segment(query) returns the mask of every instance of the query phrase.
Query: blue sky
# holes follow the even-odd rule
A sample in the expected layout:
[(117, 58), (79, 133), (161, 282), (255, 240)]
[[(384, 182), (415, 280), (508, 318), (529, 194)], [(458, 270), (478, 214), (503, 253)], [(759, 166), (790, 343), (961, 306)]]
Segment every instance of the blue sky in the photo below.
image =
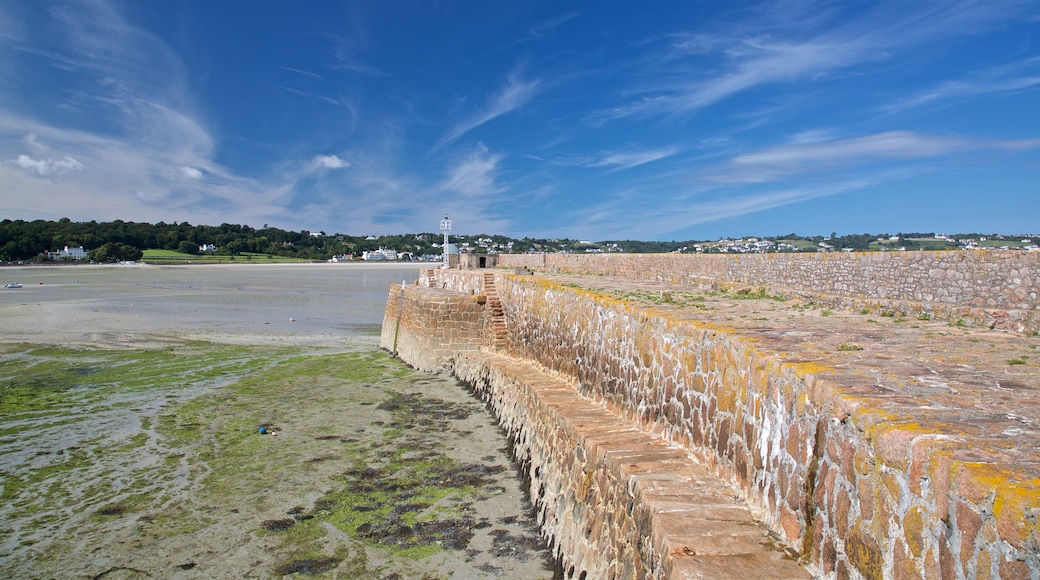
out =
[(454, 232), (587, 239), (685, 240), (747, 235), (931, 232), (1040, 233), (1040, 4), (1032, 0), (685, 2), (316, 1), (204, 0), (122, 1), (0, 0), (0, 218), (231, 223), (358, 235), (435, 231), (444, 212), (454, 220)]

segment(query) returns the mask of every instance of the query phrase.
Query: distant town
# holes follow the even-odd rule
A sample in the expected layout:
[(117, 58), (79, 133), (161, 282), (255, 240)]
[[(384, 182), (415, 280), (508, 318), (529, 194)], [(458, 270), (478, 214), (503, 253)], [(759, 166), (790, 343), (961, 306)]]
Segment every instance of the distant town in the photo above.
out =
[[(0, 263), (106, 262), (125, 261), (180, 262), (291, 260), (343, 262), (348, 261), (441, 261), (444, 251), (442, 233), (412, 233), (392, 235), (353, 235), (304, 230), (297, 232), (268, 227), (258, 228), (243, 225), (195, 226), (186, 223), (74, 222), (66, 218), (56, 221), (0, 220)], [(565, 238), (514, 238), (490, 234), (450, 235), (448, 253), (686, 253), (716, 253), (835, 252), (952, 250), (976, 251), (997, 250), (1040, 251), (1040, 234), (955, 234), (924, 232), (838, 235), (835, 231), (828, 236), (802, 236), (792, 233), (787, 235), (696, 241), (577, 240)]]

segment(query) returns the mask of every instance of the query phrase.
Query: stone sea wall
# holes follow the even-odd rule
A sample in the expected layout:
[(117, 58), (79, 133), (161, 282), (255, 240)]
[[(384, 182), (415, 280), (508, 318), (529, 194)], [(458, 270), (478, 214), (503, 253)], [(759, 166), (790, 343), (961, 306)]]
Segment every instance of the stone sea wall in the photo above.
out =
[(411, 285), (393, 285), (390, 290), (381, 331), (380, 346), (395, 353), (417, 369), (425, 371), (435, 371), (441, 368), (460, 352), (479, 350), (482, 344), (486, 319), (483, 298), (450, 290)]
[[(973, 453), (968, 431), (954, 432), (871, 403), (874, 379), (848, 376), (756, 348), (755, 343), (721, 328), (671, 317), (579, 288), (561, 286), (535, 276), (498, 274), (495, 280), (509, 331), (505, 349), (510, 357), (534, 361), (553, 372), (572, 378), (580, 393), (648, 432), (699, 457), (720, 478), (729, 483), (783, 541), (802, 554), (813, 570), (826, 578), (1039, 577), (1040, 483), (1027, 463), (1016, 466), (1013, 449), (1002, 450), (990, 442)], [(440, 287), (474, 289), (483, 273), (440, 270), (435, 279)], [(644, 278), (655, 267), (635, 268), (633, 263), (610, 256), (603, 264), (628, 264)], [(688, 271), (671, 272), (673, 276), (689, 276)]]
[(930, 251), (926, 252), (786, 253), (741, 255), (629, 254), (511, 254), (498, 256), (501, 267), (524, 267), (562, 272), (599, 274), (723, 289), (764, 288), (770, 293), (811, 298), (828, 307), (867, 311), (878, 314), (892, 313), (910, 317), (926, 316), (976, 326), (1024, 332), (1040, 332), (1040, 252), (1008, 251)]

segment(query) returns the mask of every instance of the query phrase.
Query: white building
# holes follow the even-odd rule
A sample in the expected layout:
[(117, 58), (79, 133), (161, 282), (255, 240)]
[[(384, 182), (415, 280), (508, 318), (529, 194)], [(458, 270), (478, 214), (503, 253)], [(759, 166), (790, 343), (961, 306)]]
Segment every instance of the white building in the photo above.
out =
[(395, 250), (381, 248), (374, 251), (367, 251), (363, 252), (362, 259), (366, 261), (378, 261), (397, 260), (399, 256)]
[(83, 260), (87, 259), (87, 253), (82, 246), (71, 248), (69, 246), (65, 246), (63, 250), (52, 252), (47, 252), (48, 258), (54, 260)]

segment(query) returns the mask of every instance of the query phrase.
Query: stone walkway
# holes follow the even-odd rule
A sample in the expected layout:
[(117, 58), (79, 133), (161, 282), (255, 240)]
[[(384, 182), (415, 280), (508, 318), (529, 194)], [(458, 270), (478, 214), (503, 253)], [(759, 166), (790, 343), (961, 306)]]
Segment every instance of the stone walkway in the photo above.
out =
[(1016, 441), (1037, 468), (1036, 475), (1040, 478), (1040, 337), (959, 326), (945, 322), (870, 315), (815, 308), (800, 301), (758, 296), (755, 288), (742, 295), (733, 292), (722, 294), (671, 285), (599, 276), (538, 275), (562, 284), (576, 285), (643, 304), (674, 319), (693, 320), (748, 339), (758, 348), (785, 358), (793, 364), (808, 362), (863, 386), (863, 394), (887, 402), (886, 407), (923, 419), (953, 422), (968, 429), (977, 438), (1002, 442), (993, 450), (1004, 449)]

